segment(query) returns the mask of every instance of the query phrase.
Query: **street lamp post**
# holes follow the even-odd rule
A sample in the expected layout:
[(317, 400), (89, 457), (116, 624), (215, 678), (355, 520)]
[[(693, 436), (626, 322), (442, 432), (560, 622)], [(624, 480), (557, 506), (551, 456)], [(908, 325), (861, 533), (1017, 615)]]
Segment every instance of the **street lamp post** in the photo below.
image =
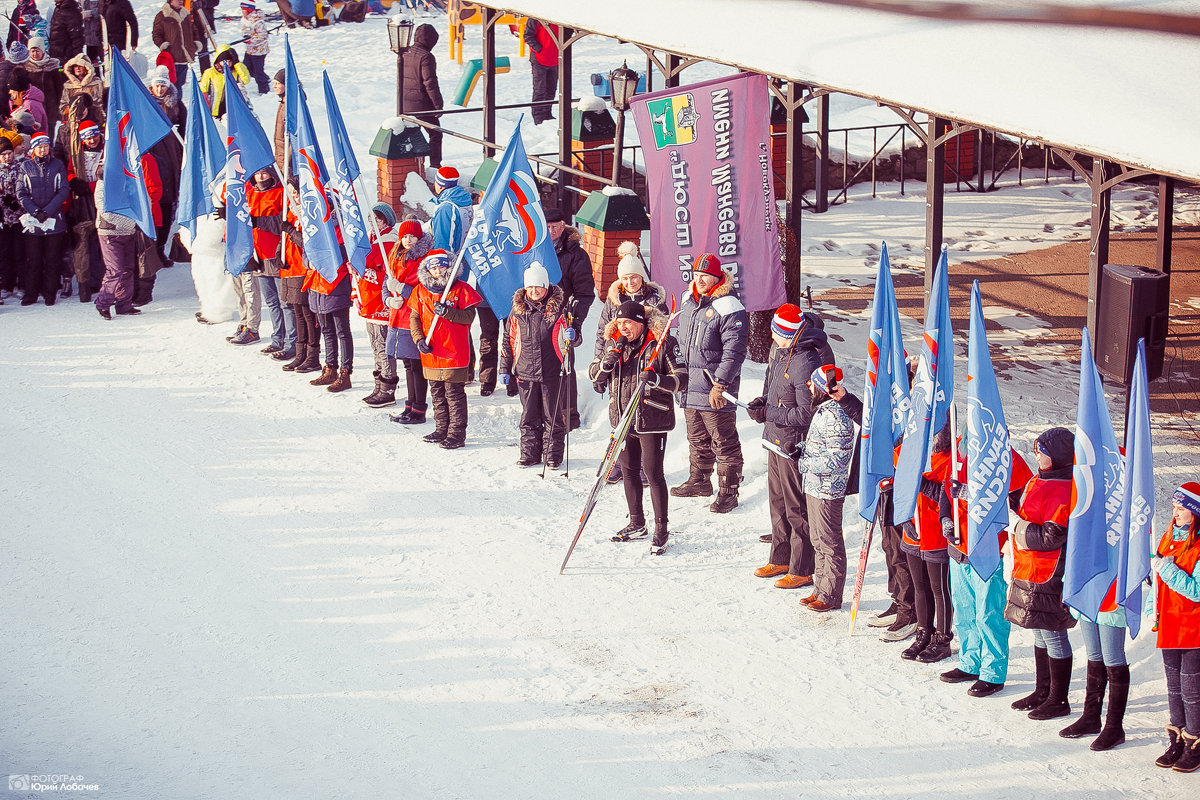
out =
[(615, 185), (619, 185), (620, 174), (622, 163), (624, 120), (625, 111), (629, 109), (631, 101), (637, 90), (638, 82), (638, 77), (637, 73), (629, 69), (626, 61), (622, 66), (612, 71), (609, 76), (609, 81), (611, 93), (611, 105), (618, 115), (616, 125), (614, 151), (614, 159), (612, 179)]
[(403, 56), (406, 50), (411, 46), (413, 33), (413, 21), (409, 18), (397, 14), (389, 19), (387, 25), (390, 48), (397, 55), (397, 83), (396, 114), (400, 115), (403, 111), (404, 76), (403, 61)]

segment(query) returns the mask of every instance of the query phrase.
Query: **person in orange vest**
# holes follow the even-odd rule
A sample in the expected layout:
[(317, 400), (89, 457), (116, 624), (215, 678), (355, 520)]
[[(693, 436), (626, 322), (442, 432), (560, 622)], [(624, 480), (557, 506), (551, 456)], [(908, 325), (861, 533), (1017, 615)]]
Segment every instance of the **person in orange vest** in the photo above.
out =
[(385, 302), (389, 309), (387, 354), (404, 367), (407, 395), (404, 410), (398, 414), (389, 415), (389, 419), (400, 424), (423, 424), (426, 420), (428, 389), (418, 350), (410, 332), (410, 309), (407, 304), (407, 299), (417, 284), (420, 263), (433, 248), (433, 235), (424, 231), (419, 221), (409, 217), (398, 226), (399, 242), (389, 255), (387, 287), (388, 296)]
[(284, 190), (272, 167), (256, 172), (246, 188), (246, 197), (251, 219), (256, 265), (250, 268), (256, 275), (257, 287), (268, 309), (272, 324), (271, 342), (261, 352), (280, 360), (289, 360), (295, 357), (297, 331), (295, 315), (292, 308), (281, 300), (281, 270), (282, 216), (284, 204)]
[(372, 348), (375, 366), (373, 373), (375, 381), (374, 391), (362, 400), (367, 406), (378, 408), (395, 405), (395, 390), (398, 383), (396, 360), (387, 353), (389, 308), (386, 304), (388, 293), (386, 286), (387, 272), (386, 267), (387, 259), (399, 239), (395, 230), (395, 213), (389, 204), (380, 201), (372, 209), (380, 234), (378, 240), (371, 234), (373, 245), (366, 258), (364, 272), (357, 284), (358, 314), (365, 320), (368, 338)]
[(1157, 647), (1161, 650), (1166, 678), (1170, 724), (1166, 727), (1170, 743), (1168, 750), (1155, 761), (1158, 766), (1182, 772), (1193, 772), (1200, 768), (1200, 565), (1200, 483), (1187, 482), (1174, 492), (1171, 525), (1160, 541), (1152, 563), (1158, 578), (1157, 600), (1158, 620)]
[(300, 208), (299, 184), (298, 177), (290, 176), (285, 190), (287, 199), (286, 210), (281, 228), (283, 239), (283, 267), (280, 272), (281, 290), (281, 302), (287, 303), (292, 309), (296, 328), (295, 357), (281, 368), (285, 371), (304, 374), (321, 370), (320, 355), (321, 339), (316, 316), (309, 306), (307, 291), (304, 287), (307, 273), (303, 249), (303, 236), (295, 211)]
[(1054, 427), (1040, 435), (1033, 446), (1038, 472), (1026, 486), (1016, 510), (1019, 519), (1011, 531), (1013, 570), (1005, 616), (1010, 622), (1034, 632), (1035, 688), (1031, 694), (1012, 703), (1014, 709), (1028, 711), (1030, 719), (1043, 720), (1069, 715), (1070, 707), (1067, 699), (1072, 667), (1072, 651), (1067, 631), (1076, 623), (1063, 601), (1064, 550), (1072, 501), (1072, 475), (1074, 456), (1074, 434), (1066, 428)]
[[(467, 421), (465, 386), (471, 372), (470, 329), (481, 297), (471, 286), (453, 274), (450, 257), (444, 249), (434, 249), (423, 259), (418, 270), (418, 284), (409, 296), (410, 332), (420, 354), (424, 376), (428, 381), (434, 409), (436, 429), (424, 437), (425, 442), (439, 443), (443, 449), (456, 449), (464, 446)], [(430, 337), (429, 332), (436, 317), (437, 323)], [(443, 293), (449, 283), (450, 289), (442, 300)]]

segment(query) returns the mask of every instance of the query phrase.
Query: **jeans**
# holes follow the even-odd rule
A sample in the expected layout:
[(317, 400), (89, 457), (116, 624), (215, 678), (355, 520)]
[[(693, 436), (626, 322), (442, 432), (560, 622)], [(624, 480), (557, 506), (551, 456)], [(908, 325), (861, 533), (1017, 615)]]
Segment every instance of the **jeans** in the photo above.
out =
[(1003, 617), (1007, 596), (1007, 588), (1002, 569), (997, 569), (988, 581), (984, 581), (969, 564), (960, 563), (952, 559), (949, 564), (950, 588), (955, 630), (960, 641), (959, 668), (964, 672), (978, 675), (980, 680), (991, 683), (1005, 683), (1007, 674), (1011, 624)]
[(1072, 650), (1067, 631), (1054, 631), (1039, 629), (1033, 629), (1035, 647), (1040, 647), (1046, 649), (1050, 658), (1066, 658), (1072, 656)]
[[(349, 318), (350, 308), (344, 308), (329, 313), (320, 315), (320, 326), (325, 349), (325, 364), (333, 367), (350, 371), (353, 367), (353, 341)], [(339, 361), (339, 346), (341, 351)]]
[(1171, 725), (1187, 731), (1189, 735), (1200, 736), (1200, 647), (1191, 649), (1165, 649), (1161, 651), (1163, 660), (1167, 686), (1170, 721)]
[(1127, 666), (1124, 648), (1126, 630), (1124, 626), (1117, 627), (1095, 623), (1081, 616), (1078, 621), (1083, 638), (1088, 661), (1102, 661), (1106, 667)]
[(262, 275), (256, 276), (257, 288), (269, 310), (272, 326), (271, 344), (287, 351), (294, 350), (297, 339), (297, 327), (295, 315), (291, 306), (281, 303), (279, 292), (279, 278)]

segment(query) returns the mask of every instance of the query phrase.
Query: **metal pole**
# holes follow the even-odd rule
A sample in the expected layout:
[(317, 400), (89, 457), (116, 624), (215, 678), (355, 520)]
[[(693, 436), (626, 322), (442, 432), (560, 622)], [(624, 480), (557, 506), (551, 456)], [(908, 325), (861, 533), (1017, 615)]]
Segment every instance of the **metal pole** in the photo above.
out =
[(620, 186), (620, 175), (622, 163), (622, 159), (624, 124), (624, 109), (618, 109), (618, 115), (616, 123), (615, 138), (614, 160), (612, 177), (613, 185)]
[(403, 113), (404, 75), (403, 70), (403, 55), (406, 50), (402, 49), (397, 52), (397, 85), (396, 112), (397, 116)]

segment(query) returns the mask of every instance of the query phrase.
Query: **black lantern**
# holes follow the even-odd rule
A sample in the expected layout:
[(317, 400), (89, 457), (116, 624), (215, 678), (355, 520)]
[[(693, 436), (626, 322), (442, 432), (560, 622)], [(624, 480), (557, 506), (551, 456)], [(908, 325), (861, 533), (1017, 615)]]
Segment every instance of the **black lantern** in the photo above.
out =
[(637, 90), (639, 79), (638, 74), (629, 68), (626, 61), (622, 66), (612, 71), (609, 76), (609, 82), (611, 94), (611, 105), (618, 113), (615, 137), (613, 174), (612, 179), (615, 185), (619, 185), (623, 146), (624, 112), (629, 109), (633, 97)]
[(412, 44), (414, 27), (412, 19), (399, 15), (389, 18), (387, 26), (390, 48), (397, 55), (397, 89), (396, 110), (397, 116), (403, 112), (404, 77), (402, 60), (403, 55)]

